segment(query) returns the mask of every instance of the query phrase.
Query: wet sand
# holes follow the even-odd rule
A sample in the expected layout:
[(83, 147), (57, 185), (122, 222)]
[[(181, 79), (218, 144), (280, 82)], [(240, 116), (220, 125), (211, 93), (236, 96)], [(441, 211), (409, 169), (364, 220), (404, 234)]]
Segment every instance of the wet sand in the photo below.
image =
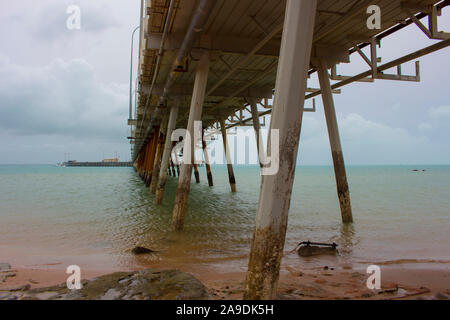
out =
[[(450, 299), (450, 272), (444, 268), (432, 269), (424, 269), (406, 266), (382, 267), (382, 285), (380, 290), (370, 290), (365, 286), (369, 274), (365, 274), (365, 270), (353, 269), (350, 265), (338, 267), (329, 266), (310, 268), (301, 270), (283, 264), (279, 284), (278, 299), (289, 300), (334, 299), (375, 299), (379, 300), (402, 299)], [(197, 269), (188, 266), (182, 271), (192, 274), (206, 286), (210, 295), (211, 299), (231, 299), (236, 300), (243, 299), (245, 272), (218, 272), (214, 270), (201, 268)], [(15, 290), (22, 287), (37, 288), (47, 287), (65, 282), (68, 276), (63, 269), (53, 265), (36, 268), (17, 268), (11, 265), (15, 276), (7, 278), (2, 284), (0, 281), (0, 291)], [(118, 270), (83, 270), (83, 279), (90, 279), (117, 271)]]
[[(393, 269), (383, 270), (381, 290), (369, 290), (366, 286), (366, 282), (369, 275), (362, 270), (351, 270), (321, 269), (317, 268), (305, 271), (300, 271), (289, 268), (281, 274), (277, 298), (284, 300), (324, 300), (335, 299), (339, 300), (352, 299), (388, 300), (393, 299), (450, 299), (450, 277), (449, 272), (441, 270), (403, 269)], [(227, 274), (219, 276), (223, 279), (214, 279), (203, 277), (198, 277), (210, 290), (213, 297), (217, 299), (241, 299), (244, 287), (245, 274)]]

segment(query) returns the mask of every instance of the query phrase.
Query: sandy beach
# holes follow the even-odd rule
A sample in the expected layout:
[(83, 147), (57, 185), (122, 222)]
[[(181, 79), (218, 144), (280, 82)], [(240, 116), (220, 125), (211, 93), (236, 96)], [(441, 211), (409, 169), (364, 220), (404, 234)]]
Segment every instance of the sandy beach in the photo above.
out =
[[(366, 286), (366, 281), (369, 276), (364, 270), (354, 269), (349, 265), (337, 267), (329, 266), (318, 268), (299, 269), (284, 265), (281, 274), (277, 299), (289, 300), (332, 299), (342, 300), (347, 299), (367, 299), (381, 300), (404, 299), (445, 300), (450, 299), (450, 272), (446, 268), (425, 269), (408, 266), (382, 267), (382, 284), (380, 290), (369, 290)], [(11, 293), (36, 288), (43, 288), (65, 283), (68, 276), (62, 269), (53, 265), (36, 268), (23, 268), (12, 266), (13, 275), (0, 284), (0, 299), (7, 299)], [(181, 270), (194, 276), (204, 284), (209, 294), (209, 299), (224, 300), (242, 300), (244, 289), (245, 272), (214, 272), (214, 270), (196, 270), (188, 267)], [(83, 270), (83, 279), (92, 279), (118, 270)]]

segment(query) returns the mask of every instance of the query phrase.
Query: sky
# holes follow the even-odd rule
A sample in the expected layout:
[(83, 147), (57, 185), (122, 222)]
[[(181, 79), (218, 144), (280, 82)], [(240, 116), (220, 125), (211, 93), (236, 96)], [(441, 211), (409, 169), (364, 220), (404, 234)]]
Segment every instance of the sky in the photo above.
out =
[[(63, 161), (70, 152), (70, 158), (80, 161), (97, 161), (118, 153), (123, 161), (130, 159), (130, 146), (127, 136), (128, 100), (131, 32), (139, 23), (140, 0), (40, 0), (39, 4), (32, 0), (10, 1), (1, 0), (0, 5), (0, 107), (0, 164), (27, 163), (55, 163)], [(341, 94), (334, 95), (344, 155), (347, 164), (450, 164), (450, 82), (448, 78), (450, 71), (450, 49), (448, 48), (421, 58), (421, 83), (378, 80), (374, 83), (355, 83), (343, 88)], [(316, 97), (317, 111), (304, 116), (298, 162), (306, 165), (326, 165), (332, 162), (321, 98)], [(416, 26), (410, 26), (383, 41), (379, 53), (384, 63), (436, 42), (428, 39)], [(358, 55), (352, 55), (350, 64), (338, 65), (339, 74), (352, 75), (366, 70), (367, 66)], [(68, 5), (76, 4), (82, 9), (80, 30), (69, 30), (66, 25)], [(446, 8), (439, 22), (441, 30), (450, 30), (450, 10)], [(412, 62), (403, 67), (403, 73), (414, 73)], [(314, 75), (308, 83), (308, 87), (318, 87), (317, 79)], [(239, 129), (239, 134), (252, 128)], [(311, 101), (306, 101), (306, 107), (311, 107)]]

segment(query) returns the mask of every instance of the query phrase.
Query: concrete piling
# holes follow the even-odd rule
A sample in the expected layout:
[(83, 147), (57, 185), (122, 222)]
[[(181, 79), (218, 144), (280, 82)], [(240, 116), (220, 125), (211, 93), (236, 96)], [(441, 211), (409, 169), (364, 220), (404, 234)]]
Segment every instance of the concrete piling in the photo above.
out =
[(178, 180), (178, 185), (176, 194), (171, 227), (175, 231), (181, 231), (184, 226), (184, 220), (187, 207), (187, 202), (190, 188), (190, 184), (194, 159), (195, 146), (194, 135), (194, 122), (201, 120), (203, 106), (206, 90), (209, 68), (209, 54), (207, 51), (203, 51), (197, 66), (194, 87), (192, 96), (188, 121), (187, 130), (191, 137), (188, 142), (185, 138), (184, 151), (184, 155), (186, 155), (186, 148), (190, 148), (190, 160), (185, 157)]
[[(176, 170), (176, 174), (173, 175), (175, 176), (178, 176), (179, 178), (180, 174), (180, 165), (179, 163), (177, 154), (175, 152), (173, 159), (172, 165), (175, 165)], [(175, 171), (174, 169), (174, 174), (175, 172)]]
[(152, 171), (151, 176), (150, 186), (149, 189), (150, 193), (154, 194), (156, 192), (156, 188), (158, 179), (159, 170), (160, 166), (161, 152), (163, 140), (163, 138), (159, 136), (158, 140), (155, 155)]
[(152, 137), (150, 146), (149, 147), (149, 152), (147, 160), (146, 170), (145, 181), (147, 186), (149, 187), (151, 182), (152, 177), (153, 165), (155, 160), (157, 147), (158, 146), (159, 138), (159, 127), (157, 127), (155, 131), (155, 133)]
[(261, 143), (260, 125), (258, 112), (257, 105), (257, 101), (254, 99), (249, 99), (250, 103), (252, 117), (254, 132), (255, 130), (256, 143), (258, 155), (258, 160), (261, 168), (263, 165), (261, 159), (262, 155), (264, 155), (264, 149)]
[(162, 119), (162, 123), (160, 128), (160, 132), (158, 140), (156, 152), (155, 159), (152, 172), (152, 178), (150, 186), (150, 193), (155, 194), (157, 187), (159, 179), (161, 165), (165, 142), (168, 138), (170, 141), (170, 137), (167, 137), (168, 116), (167, 115)]
[[(173, 166), (171, 156), (173, 143), (171, 140), (172, 133), (175, 128), (178, 112), (178, 104), (177, 104), (171, 108), (167, 125), (167, 129), (165, 142), (162, 157), (162, 161), (160, 169), (156, 191), (155, 202), (158, 205), (162, 203), (166, 181), (168, 168), (170, 172), (169, 163)], [(173, 170), (172, 171), (172, 175), (175, 176)]]
[(177, 171), (176, 173), (174, 162), (172, 158), (170, 160), (170, 167), (171, 173), (173, 177), (177, 177)]
[(204, 129), (202, 132), (202, 146), (204, 155), (206, 172), (207, 176), (208, 184), (211, 188), (214, 184), (213, 183), (213, 179), (210, 165), (209, 160), (206, 141), (204, 139)]
[[(194, 162), (193, 166), (194, 170), (194, 175), (196, 183), (200, 183), (200, 179), (198, 165)], [(195, 162), (195, 159), (194, 160)]]
[(278, 283), (281, 259), (283, 254), (289, 209), (297, 157), (306, 87), (307, 73), (309, 68), (317, 0), (287, 0), (276, 82), (271, 123), (271, 130), (279, 130), (279, 169), (276, 174), (263, 176), (251, 249), (244, 296), (245, 299), (271, 299), (275, 297)]
[(328, 73), (326, 60), (322, 59), (317, 67), (318, 76), (322, 92), (322, 97), (327, 126), (332, 154), (338, 196), (340, 205), (342, 220), (345, 223), (349, 223), (353, 222), (352, 210), (344, 160), (340, 138), (334, 102)]
[(149, 151), (151, 144), (151, 137), (147, 143), (146, 142), (142, 166), (141, 177), (144, 182), (145, 184), (146, 182), (147, 167), (148, 163)]
[(231, 190), (231, 192), (235, 193), (236, 191), (236, 182), (233, 169), (231, 155), (227, 139), (227, 135), (226, 130), (225, 121), (224, 119), (220, 119), (220, 125), (223, 141), (224, 150), (226, 155), (227, 165), (228, 174), (229, 178), (229, 182)]
[(150, 151), (153, 139), (153, 137), (150, 137), (149, 141), (146, 143), (144, 157), (143, 162), (142, 175), (141, 177), (145, 184), (147, 180), (148, 164)]

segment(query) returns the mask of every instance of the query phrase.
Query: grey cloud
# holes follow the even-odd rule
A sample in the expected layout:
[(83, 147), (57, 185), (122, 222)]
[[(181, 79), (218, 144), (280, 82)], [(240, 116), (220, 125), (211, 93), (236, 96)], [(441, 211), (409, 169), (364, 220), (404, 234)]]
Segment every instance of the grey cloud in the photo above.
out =
[(20, 135), (27, 135), (44, 134), (96, 138), (108, 140), (119, 140), (124, 139), (127, 130), (125, 120), (127, 116), (127, 90), (125, 85), (105, 84), (97, 81), (92, 67), (83, 60), (74, 60), (67, 62), (59, 59), (44, 67), (32, 68), (11, 64), (4, 58), (0, 58), (0, 127)]
[[(338, 115), (339, 127), (343, 150), (347, 164), (415, 164), (419, 163), (440, 164), (450, 162), (450, 152), (447, 139), (430, 139), (431, 134), (442, 134), (444, 129), (429, 128), (430, 132), (411, 132), (406, 129), (367, 119), (356, 113), (351, 113), (346, 115)], [(309, 164), (331, 164), (331, 155), (325, 121), (322, 114), (305, 116), (303, 122), (301, 147), (299, 162)]]

